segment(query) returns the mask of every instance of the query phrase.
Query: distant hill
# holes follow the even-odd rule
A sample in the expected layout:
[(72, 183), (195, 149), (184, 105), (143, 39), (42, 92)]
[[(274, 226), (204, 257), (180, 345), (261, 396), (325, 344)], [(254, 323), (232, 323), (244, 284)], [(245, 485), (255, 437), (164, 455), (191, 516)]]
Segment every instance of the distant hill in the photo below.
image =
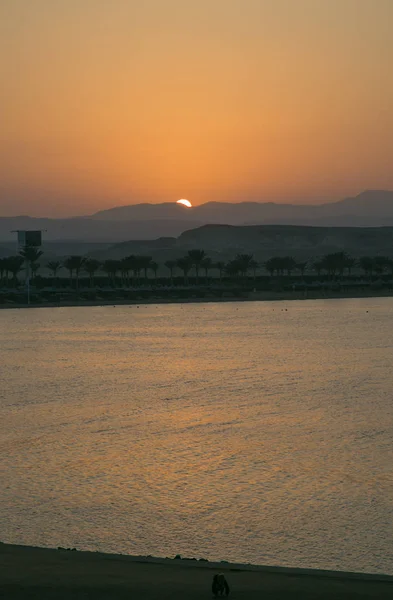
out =
[(111, 221), (122, 220), (164, 220), (171, 219), (175, 220), (194, 221), (195, 219), (194, 213), (195, 209), (191, 210), (175, 202), (155, 204), (143, 203), (116, 207), (101, 211), (90, 216), (91, 219), (103, 221), (109, 220)]
[(113, 208), (84, 217), (65, 219), (33, 218), (26, 216), (0, 218), (0, 242), (16, 240), (12, 230), (21, 229), (45, 229), (44, 241), (58, 241), (94, 243), (114, 243), (129, 240), (150, 240), (162, 237), (177, 237), (185, 231), (208, 224), (241, 225), (261, 225), (265, 224), (342, 227), (368, 227), (393, 226), (393, 191), (371, 190), (337, 202), (318, 205), (303, 205), (248, 202), (234, 203), (210, 202), (191, 208), (173, 203), (151, 204), (138, 204)]
[[(91, 219), (102, 220), (121, 220), (176, 219), (207, 224), (230, 224), (234, 225), (253, 224), (323, 224), (339, 226), (369, 226), (369, 219), (373, 220), (372, 226), (381, 226), (387, 223), (381, 220), (388, 218), (393, 223), (393, 191), (364, 191), (357, 196), (344, 199), (337, 202), (318, 205), (303, 205), (249, 202), (234, 203), (210, 202), (189, 209), (175, 203), (149, 204), (139, 204), (112, 208), (92, 215)], [(321, 223), (327, 220), (332, 221), (328, 223)], [(355, 222), (349, 223), (352, 218)]]
[(355, 257), (364, 255), (377, 254), (393, 256), (393, 227), (363, 228), (298, 226), (278, 225), (252, 226), (223, 226), (211, 225), (185, 232), (177, 239), (177, 245), (185, 249), (197, 247), (202, 248), (209, 252), (224, 251), (234, 253), (251, 252), (257, 254), (261, 259), (274, 255), (294, 254), (298, 258), (305, 258), (343, 250)]
[[(41, 263), (45, 264), (56, 257), (61, 260), (69, 254), (78, 254), (96, 258), (101, 261), (108, 259), (120, 259), (131, 254), (151, 256), (160, 266), (159, 273), (163, 274), (166, 270), (164, 263), (168, 260), (175, 260), (186, 254), (192, 248), (203, 248), (213, 261), (233, 259), (239, 253), (252, 253), (257, 261), (262, 262), (273, 256), (291, 255), (298, 260), (316, 259), (328, 253), (340, 251), (345, 251), (354, 257), (382, 255), (393, 258), (393, 227), (324, 227), (285, 225), (258, 225), (248, 226), (216, 225), (212, 224), (190, 229), (182, 233), (177, 237), (162, 237), (155, 239), (137, 239), (113, 244), (107, 243), (55, 242), (46, 242), (43, 247), (44, 253)], [(16, 242), (5, 242), (0, 245), (0, 258), (16, 253)]]
[(291, 255), (298, 260), (307, 260), (320, 257), (330, 252), (345, 251), (355, 258), (365, 255), (381, 255), (393, 257), (393, 227), (367, 228), (322, 227), (277, 225), (248, 226), (206, 225), (183, 233), (176, 239), (163, 238), (156, 240), (136, 240), (113, 245), (104, 249), (96, 250), (88, 254), (100, 260), (110, 259), (119, 259), (131, 254), (149, 255), (162, 266), (166, 260), (176, 259), (186, 254), (191, 248), (202, 248), (214, 261), (234, 258), (237, 253), (252, 253), (258, 261), (264, 261), (273, 256)]

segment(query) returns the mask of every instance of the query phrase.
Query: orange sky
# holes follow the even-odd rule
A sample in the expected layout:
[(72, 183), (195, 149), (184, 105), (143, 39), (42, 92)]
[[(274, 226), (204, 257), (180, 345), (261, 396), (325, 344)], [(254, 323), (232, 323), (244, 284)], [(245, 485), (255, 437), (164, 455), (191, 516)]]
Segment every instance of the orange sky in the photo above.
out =
[(88, 213), (105, 207), (142, 201), (156, 202), (188, 198), (195, 204), (212, 200), (261, 200), (318, 202), (355, 194), (367, 188), (393, 188), (393, 71), (392, 0), (0, 0), (0, 215), (21, 213), (55, 215)]

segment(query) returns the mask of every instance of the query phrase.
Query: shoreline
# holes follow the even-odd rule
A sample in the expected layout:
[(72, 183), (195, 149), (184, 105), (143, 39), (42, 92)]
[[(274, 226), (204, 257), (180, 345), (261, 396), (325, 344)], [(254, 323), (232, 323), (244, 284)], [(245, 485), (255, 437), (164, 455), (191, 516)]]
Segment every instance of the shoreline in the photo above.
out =
[(120, 299), (116, 298), (112, 299), (88, 300), (74, 300), (58, 302), (24, 303), (14, 303), (0, 304), (0, 309), (49, 308), (80, 307), (128, 306), (172, 304), (209, 303), (258, 302), (305, 300), (359, 299), (374, 298), (393, 298), (393, 291), (369, 290), (327, 291), (322, 293), (321, 291), (305, 291), (273, 292), (268, 291), (258, 292), (250, 292), (246, 295), (242, 296), (222, 297), (216, 297), (212, 296), (184, 298), (162, 298), (158, 297), (133, 299)]
[(37, 598), (64, 598), (77, 597), (101, 599), (129, 597), (150, 599), (157, 598), (211, 598), (210, 585), (214, 572), (224, 572), (231, 588), (231, 597), (252, 599), (260, 598), (262, 594), (275, 599), (300, 597), (306, 599), (391, 598), (393, 593), (393, 576), (386, 575), (258, 565), (208, 561), (184, 558), (178, 559), (138, 556), (34, 547), (0, 543), (0, 590), (6, 599)]

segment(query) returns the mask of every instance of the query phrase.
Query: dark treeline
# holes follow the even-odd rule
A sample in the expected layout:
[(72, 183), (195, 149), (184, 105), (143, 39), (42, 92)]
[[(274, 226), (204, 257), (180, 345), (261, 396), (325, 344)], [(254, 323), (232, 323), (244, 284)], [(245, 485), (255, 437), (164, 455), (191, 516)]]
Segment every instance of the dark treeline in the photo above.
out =
[[(151, 256), (131, 255), (118, 260), (110, 259), (102, 262), (95, 259), (77, 255), (71, 256), (62, 261), (57, 260), (42, 264), (42, 251), (36, 248), (25, 248), (17, 255), (0, 259), (0, 284), (2, 288), (18, 288), (25, 280), (28, 272), (32, 284), (41, 288), (49, 285), (53, 287), (69, 287), (78, 291), (81, 285), (92, 288), (105, 286), (131, 288), (149, 285), (194, 286), (252, 282), (292, 278), (298, 281), (317, 280), (321, 282), (331, 282), (354, 278), (354, 271), (370, 280), (389, 277), (393, 277), (393, 259), (385, 256), (366, 256), (356, 259), (343, 252), (339, 252), (328, 254), (318, 260), (298, 261), (291, 256), (280, 256), (272, 257), (262, 263), (257, 262), (252, 254), (239, 254), (227, 262), (215, 262), (201, 249), (190, 250), (187, 254), (175, 260), (167, 260), (161, 265), (154, 261)], [(51, 277), (44, 277), (38, 272), (45, 268)], [(162, 272), (165, 267), (165, 275), (158, 276), (158, 271)]]
[[(151, 256), (133, 255), (117, 260), (110, 259), (102, 262), (95, 259), (82, 256), (70, 256), (62, 261), (40, 262), (42, 251), (35, 248), (25, 248), (17, 255), (0, 259), (0, 282), (3, 287), (17, 287), (27, 277), (26, 268), (32, 283), (47, 283), (48, 278), (38, 274), (44, 268), (50, 272), (51, 285), (66, 281), (66, 273), (70, 287), (78, 289), (81, 279), (92, 288), (104, 282), (112, 287), (138, 287), (147, 283), (159, 282), (168, 285), (199, 285), (214, 281), (216, 283), (227, 281), (250, 279), (255, 280), (267, 274), (272, 278), (298, 277), (302, 279), (312, 276), (324, 281), (340, 280), (344, 277), (351, 278), (355, 270), (368, 278), (382, 277), (388, 275), (393, 276), (393, 259), (386, 256), (364, 256), (358, 259), (353, 258), (345, 252), (336, 252), (325, 256), (317, 260), (298, 261), (291, 256), (275, 256), (262, 263), (257, 262), (252, 254), (239, 254), (227, 262), (213, 262), (204, 250), (196, 249), (175, 260), (167, 260), (161, 265), (154, 261)], [(158, 271), (162, 272), (165, 267), (165, 275), (158, 276)]]
[[(29, 296), (32, 302), (65, 302), (76, 299), (90, 301), (140, 300), (156, 298), (169, 299), (241, 297), (247, 297), (250, 291), (288, 292), (295, 290), (323, 290), (324, 295), (326, 290), (381, 289), (393, 290), (393, 259), (382, 256), (365, 256), (356, 260), (344, 252), (328, 254), (317, 260), (299, 261), (290, 256), (275, 256), (262, 263), (255, 260), (253, 254), (238, 254), (228, 262), (213, 262), (204, 250), (195, 249), (175, 260), (167, 260), (160, 265), (149, 256), (133, 255), (121, 259), (100, 261), (82, 256), (70, 256), (63, 261), (59, 260), (43, 263), (41, 250), (34, 248), (24, 248), (18, 255), (0, 259), (0, 304), (24, 303), (27, 299), (25, 284), (29, 278)], [(46, 277), (39, 273), (45, 270), (49, 273)], [(159, 270), (165, 274), (158, 276)]]

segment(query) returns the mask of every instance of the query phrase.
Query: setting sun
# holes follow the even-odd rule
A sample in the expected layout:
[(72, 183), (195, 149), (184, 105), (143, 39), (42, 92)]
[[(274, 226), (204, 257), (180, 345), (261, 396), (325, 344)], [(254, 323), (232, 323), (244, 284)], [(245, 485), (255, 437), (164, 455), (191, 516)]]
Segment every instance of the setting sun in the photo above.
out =
[(193, 206), (192, 205), (190, 201), (186, 199), (181, 199), (177, 201), (177, 204), (181, 204), (189, 208)]

